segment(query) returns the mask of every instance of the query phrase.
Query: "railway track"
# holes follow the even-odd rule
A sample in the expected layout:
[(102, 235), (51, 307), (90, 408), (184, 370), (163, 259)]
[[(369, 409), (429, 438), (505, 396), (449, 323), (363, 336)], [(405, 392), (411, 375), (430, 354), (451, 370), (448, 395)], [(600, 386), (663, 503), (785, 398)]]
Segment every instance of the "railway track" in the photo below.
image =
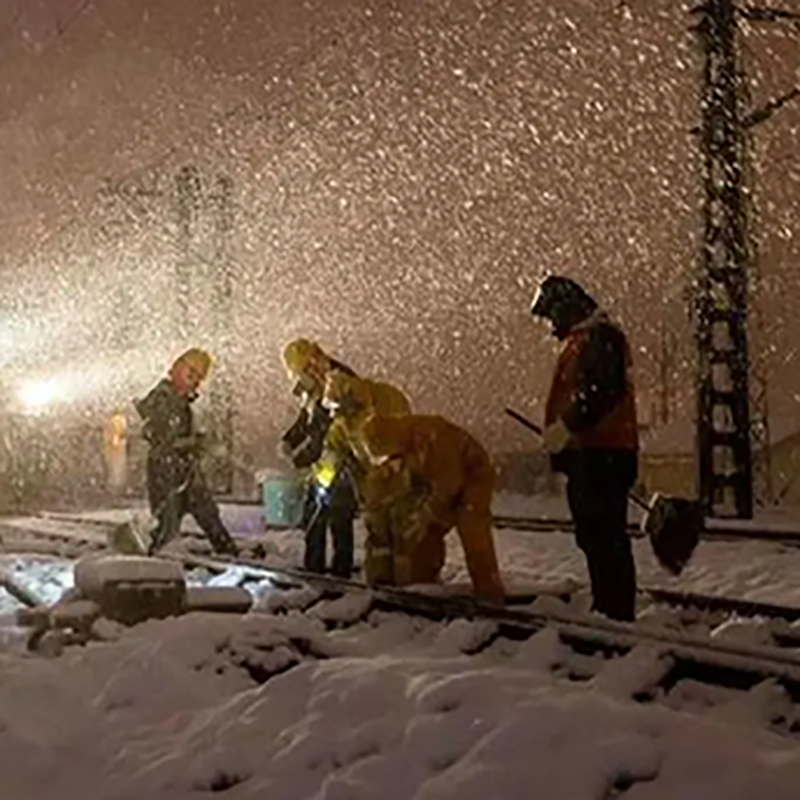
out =
[[(640, 703), (680, 708), (686, 696), (704, 692), (710, 710), (725, 720), (751, 719), (754, 705), (766, 707), (765, 696), (773, 702), (761, 720), (766, 729), (781, 736), (800, 739), (800, 633), (775, 636), (768, 645), (756, 646), (645, 624), (624, 624), (566, 609), (543, 611), (499, 606), (464, 597), (443, 597), (405, 590), (367, 587), (357, 581), (347, 581), (290, 569), (269, 569), (271, 582), (279, 589), (315, 588), (318, 595), (304, 606), (306, 614), (355, 592), (368, 597), (359, 614), (343, 623), (337, 614), (327, 618), (324, 610), (317, 616), (333, 628), (347, 628), (368, 618), (374, 612), (401, 613), (439, 622), (462, 620), (485, 623), (483, 636), (466, 653), (475, 657), (494, 645), (514, 643), (521, 647), (538, 636), (544, 638), (553, 655), (548, 668), (560, 680), (589, 684)], [(232, 561), (194, 556), (175, 556), (187, 566), (223, 571), (232, 564), (261, 571), (265, 568), (262, 562), (237, 559)]]
[[(701, 534), (701, 539), (710, 540), (741, 540), (768, 541), (800, 545), (800, 529), (771, 527), (767, 528), (756, 528), (751, 525), (735, 521), (708, 520)], [(569, 520), (561, 520), (508, 516), (496, 516), (492, 519), (497, 529), (512, 529), (537, 533), (554, 532), (568, 533), (574, 531), (574, 524)], [(628, 532), (634, 538), (642, 538), (646, 536), (637, 523), (628, 523)]]
[[(495, 644), (512, 643), (521, 646), (538, 635), (554, 653), (547, 666), (558, 679), (594, 684), (606, 690), (626, 694), (632, 701), (679, 708), (686, 693), (706, 692), (708, 706), (735, 718), (739, 709), (761, 703), (765, 693), (782, 700), (769, 706), (762, 721), (767, 729), (782, 736), (800, 738), (800, 631), (789, 624), (800, 619), (800, 609), (727, 598), (649, 589), (642, 591), (655, 602), (710, 612), (760, 617), (778, 624), (763, 644), (754, 645), (642, 621), (632, 626), (576, 611), (568, 606), (511, 607), (479, 602), (473, 598), (434, 596), (420, 592), (386, 588), (372, 589), (357, 581), (346, 581), (293, 569), (273, 567), (257, 559), (225, 559), (183, 554), (173, 556), (186, 566), (221, 572), (235, 566), (254, 577), (267, 575), (276, 590), (310, 590), (311, 598), (303, 609), (308, 612), (355, 593), (365, 596), (357, 617), (343, 622), (340, 617), (319, 617), (331, 627), (350, 627), (375, 612), (400, 613), (442, 622), (464, 620), (483, 624), (486, 634), (469, 653), (477, 656)], [(86, 520), (49, 518), (50, 530), (26, 530), (30, 535), (92, 543), (102, 548), (106, 523), (95, 519), (97, 530), (86, 530)]]
[[(759, 527), (750, 521), (708, 519), (700, 537), (706, 540), (743, 540), (764, 541), (800, 545), (800, 526), (796, 527), (773, 525)], [(494, 527), (500, 530), (512, 529), (532, 533), (573, 533), (575, 524), (569, 519), (558, 519), (543, 517), (527, 517), (511, 515), (494, 515), (493, 520)], [(105, 524), (101, 520), (66, 512), (47, 512), (39, 515), (50, 519), (60, 519), (68, 522), (77, 519), (93, 524)], [(247, 499), (225, 498), (222, 503), (234, 506), (259, 507), (259, 501)], [(629, 522), (627, 529), (632, 538), (645, 538), (638, 522)], [(287, 530), (280, 526), (267, 526), (267, 530)]]
[[(708, 519), (701, 534), (701, 539), (714, 540), (747, 540), (770, 541), (789, 544), (800, 544), (800, 526), (795, 528), (787, 525), (772, 524), (768, 526), (758, 527), (750, 521), (715, 519)], [(557, 519), (541, 517), (527, 517), (511, 515), (495, 515), (492, 520), (497, 529), (511, 529), (540, 533), (548, 532), (567, 533), (574, 531), (574, 523), (569, 519)], [(222, 502), (229, 505), (242, 506), (260, 506), (259, 501), (241, 498), (225, 498)], [(639, 522), (630, 522), (627, 527), (631, 537), (640, 538), (646, 535), (641, 531)]]
[[(647, 603), (678, 609), (693, 610), (721, 616), (745, 618), (759, 618), (788, 623), (800, 622), (800, 607), (769, 603), (712, 594), (678, 591), (661, 587), (644, 587), (639, 588), (640, 599)], [(76, 539), (102, 547), (106, 544), (105, 532), (114, 524), (97, 518), (55, 513), (44, 513), (38, 517), (58, 526), (54, 531), (26, 531), (32, 535), (72, 541)], [(540, 597), (540, 593), (532, 592), (528, 593), (518, 592), (512, 600), (514, 605), (532, 604)], [(98, 532), (93, 536), (77, 534), (73, 531), (58, 530), (62, 525), (81, 526), (89, 525)], [(294, 574), (306, 580), (325, 581), (324, 577), (296, 570)], [(568, 593), (558, 595), (559, 599), (568, 602), (570, 598)], [(262, 562), (251, 562), (250, 566), (270, 567)], [(292, 571), (282, 570), (287, 574)]]

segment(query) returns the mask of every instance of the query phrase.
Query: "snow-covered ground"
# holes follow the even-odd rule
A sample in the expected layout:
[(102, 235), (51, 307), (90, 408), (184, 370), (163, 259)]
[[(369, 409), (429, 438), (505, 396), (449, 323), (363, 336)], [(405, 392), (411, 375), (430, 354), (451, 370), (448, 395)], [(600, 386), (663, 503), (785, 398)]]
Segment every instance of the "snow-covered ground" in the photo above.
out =
[[(701, 542), (692, 560), (678, 579), (665, 572), (658, 564), (647, 539), (633, 540), (639, 582), (646, 587), (659, 586), (678, 590), (735, 596), (750, 600), (800, 606), (800, 546), (789, 543), (745, 540), (730, 541), (712, 540)], [(530, 584), (558, 586), (571, 583), (585, 586), (587, 578), (583, 556), (575, 545), (571, 534), (558, 532), (538, 533), (501, 528), (496, 533), (496, 544), (502, 572), (509, 589)], [(530, 498), (501, 495), (495, 505), (496, 513), (512, 516), (530, 516), (569, 519), (564, 502), (556, 498)], [(265, 542), (268, 558), (275, 563), (297, 565), (302, 563), (303, 541), (298, 531), (270, 532)], [(254, 507), (230, 506), (224, 509), (225, 516), (232, 528), (243, 536), (252, 536), (259, 528), (259, 511)], [(462, 552), (456, 535), (452, 532), (448, 538), (448, 553), (443, 578), (447, 583), (468, 583), (468, 578)], [(773, 512), (764, 522), (787, 528), (800, 527), (800, 509), (793, 516), (786, 512)], [(363, 531), (357, 526), (357, 534), (363, 537)], [(187, 522), (187, 529), (193, 529), (191, 522)]]
[(505, 655), (463, 656), (464, 630), (406, 619), (374, 620), (340, 635), (299, 614), (281, 617), (260, 613), (240, 619), (197, 615), (170, 621), (146, 623), (126, 632), (119, 641), (70, 650), (57, 659), (6, 657), (0, 660), (0, 761), (6, 795), (20, 800), (49, 798), (183, 800), (219, 792), (231, 798), (420, 798), (569, 798), (587, 800), (624, 796), (637, 800), (731, 798), (796, 798), (800, 772), (797, 746), (728, 722), (724, 708), (699, 717), (635, 704), (614, 689), (613, 675), (581, 685), (563, 683), (550, 675), (546, 666), (553, 647), (546, 634)]
[[(642, 645), (623, 659), (588, 659), (581, 679), (565, 680), (563, 646), (550, 628), (523, 643), (493, 638), (493, 623), (437, 623), (369, 609), (364, 597), (316, 604), (303, 613), (311, 598), (279, 592), (261, 594), (256, 610), (245, 617), (199, 614), (122, 629), (110, 626), (105, 640), (69, 649), (54, 659), (25, 653), (19, 633), (6, 623), (0, 642), (0, 759), (5, 795), (19, 800), (200, 798), (216, 792), (231, 798), (358, 800), (374, 797), (424, 800), (506, 798), (659, 800), (797, 798), (800, 784), (799, 740), (770, 733), (763, 724), (784, 715), (787, 698), (778, 685), (766, 684), (749, 693), (686, 686), (661, 703), (639, 704), (631, 698), (653, 686), (661, 674), (657, 656)], [(769, 542), (703, 542), (681, 579), (670, 578), (658, 568), (644, 540), (634, 544), (641, 583), (800, 605), (800, 550)], [(503, 571), (509, 586), (585, 584), (584, 564), (569, 534), (501, 530), (496, 537)], [(25, 521), (3, 521), (4, 568), (50, 601), (71, 584), (71, 563), (77, 552), (53, 543), (25, 561), (13, 553), (25, 539)], [(257, 507), (230, 506), (223, 509), (229, 525), (241, 538), (261, 538), (271, 563), (298, 565), (302, 560), (303, 539), (297, 531), (262, 533)], [(457, 539), (451, 535), (445, 581), (462, 584), (467, 578)], [(520, 499), (504, 498), (509, 513), (531, 513)], [(96, 513), (99, 518), (123, 518), (131, 512)], [(86, 524), (85, 530), (102, 542), (102, 530)]]

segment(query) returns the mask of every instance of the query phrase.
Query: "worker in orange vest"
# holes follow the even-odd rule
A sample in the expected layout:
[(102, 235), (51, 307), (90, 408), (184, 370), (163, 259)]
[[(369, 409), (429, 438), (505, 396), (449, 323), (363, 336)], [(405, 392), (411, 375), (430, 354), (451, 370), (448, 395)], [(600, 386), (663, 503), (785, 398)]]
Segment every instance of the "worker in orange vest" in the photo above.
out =
[(636, 578), (630, 540), (627, 534), (627, 496), (637, 477), (638, 434), (631, 354), (625, 334), (598, 306), (595, 300), (578, 284), (566, 277), (550, 276), (542, 283), (531, 305), (531, 315), (551, 321), (553, 335), (564, 343), (555, 370), (545, 410), (544, 446), (550, 454), (553, 469), (567, 476), (567, 498), (576, 529), (576, 541), (586, 557), (595, 609), (613, 619), (629, 621), (635, 618)]

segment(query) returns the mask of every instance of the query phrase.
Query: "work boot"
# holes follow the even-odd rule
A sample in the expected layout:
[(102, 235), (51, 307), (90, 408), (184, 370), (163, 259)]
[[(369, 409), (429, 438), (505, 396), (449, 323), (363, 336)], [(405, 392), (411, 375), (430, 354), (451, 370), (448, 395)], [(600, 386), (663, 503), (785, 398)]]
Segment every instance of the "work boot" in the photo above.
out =
[(234, 540), (229, 536), (225, 539), (216, 541), (212, 544), (215, 554), (229, 556), (235, 558), (240, 555), (240, 549)]
[(239, 555), (239, 549), (220, 517), (218, 509), (211, 501), (202, 505), (198, 504), (192, 511), (194, 517), (210, 544), (215, 554), (231, 556), (235, 557)]

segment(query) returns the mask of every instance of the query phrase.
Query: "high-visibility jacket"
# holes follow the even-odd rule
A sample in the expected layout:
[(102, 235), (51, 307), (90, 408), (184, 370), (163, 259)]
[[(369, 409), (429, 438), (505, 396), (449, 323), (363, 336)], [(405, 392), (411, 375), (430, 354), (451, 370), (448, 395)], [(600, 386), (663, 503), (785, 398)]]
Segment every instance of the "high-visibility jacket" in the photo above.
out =
[(492, 533), (491, 503), (494, 485), (494, 470), (490, 457), (480, 443), (466, 431), (439, 416), (407, 415), (392, 417), (373, 417), (363, 425), (361, 436), (372, 457), (386, 460), (369, 477), (364, 517), (369, 531), (367, 552), (372, 541), (376, 548), (388, 548), (393, 561), (391, 582), (398, 584), (413, 582), (424, 576), (434, 580), (444, 562), (444, 537), (455, 525), (462, 545), (473, 586), (478, 593), (498, 599), (503, 593)]
[(583, 324), (576, 326), (568, 335), (558, 360), (546, 405), (545, 420), (547, 426), (562, 418), (573, 434), (566, 448), (638, 450), (638, 434), (634, 385), (632, 378), (632, 362), (629, 346), (622, 332), (606, 320), (604, 316), (599, 315)]
[(400, 389), (389, 383), (356, 378), (350, 378), (349, 381), (356, 392), (359, 402), (359, 408), (354, 414), (336, 416), (341, 422), (353, 453), (365, 469), (369, 467), (369, 460), (361, 436), (361, 432), (366, 421), (374, 416), (387, 417), (408, 415), (412, 412), (408, 398)]
[(331, 450), (346, 457), (350, 456), (348, 462), (358, 495), (363, 496), (362, 484), (372, 467), (361, 441), (360, 432), (365, 421), (373, 416), (391, 416), (410, 413), (410, 404), (405, 394), (392, 384), (363, 378), (340, 371), (331, 374), (327, 381), (322, 403), (332, 408), (334, 423), (331, 430)]

